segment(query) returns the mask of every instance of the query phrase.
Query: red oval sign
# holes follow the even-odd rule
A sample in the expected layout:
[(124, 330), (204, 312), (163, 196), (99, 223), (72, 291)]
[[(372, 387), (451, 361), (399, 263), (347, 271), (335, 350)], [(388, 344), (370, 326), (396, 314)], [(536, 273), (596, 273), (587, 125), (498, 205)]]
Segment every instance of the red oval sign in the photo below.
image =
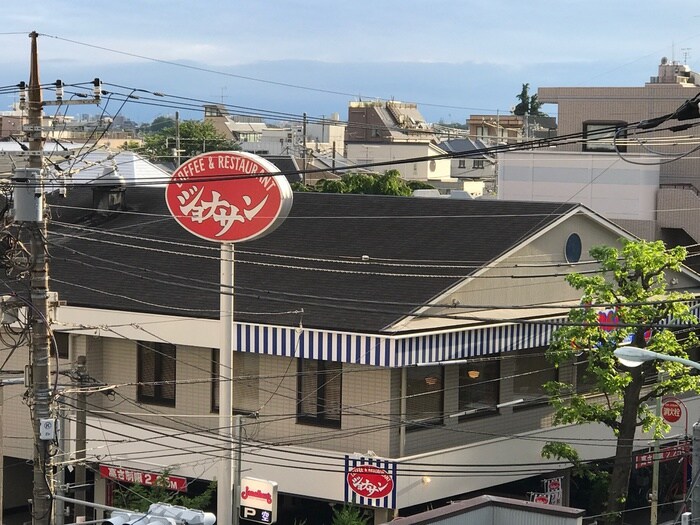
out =
[(363, 497), (375, 499), (387, 496), (392, 492), (394, 484), (391, 475), (388, 474), (386, 470), (372, 466), (360, 466), (352, 469), (347, 476), (347, 483), (352, 491)]
[(272, 163), (258, 156), (242, 152), (211, 152), (194, 157), (183, 164), (174, 172), (166, 189), (166, 200), (169, 210), (178, 223), (193, 234), (205, 239), (220, 242), (238, 242), (255, 239), (273, 231), (286, 217), (291, 207), (293, 194), (287, 180)]
[(662, 415), (663, 419), (670, 423), (675, 423), (681, 418), (682, 414), (682, 409), (679, 403), (673, 400), (669, 400), (664, 403), (662, 407)]
[(535, 497), (533, 501), (537, 503), (548, 504), (549, 504), (549, 497), (545, 495), (539, 495)]

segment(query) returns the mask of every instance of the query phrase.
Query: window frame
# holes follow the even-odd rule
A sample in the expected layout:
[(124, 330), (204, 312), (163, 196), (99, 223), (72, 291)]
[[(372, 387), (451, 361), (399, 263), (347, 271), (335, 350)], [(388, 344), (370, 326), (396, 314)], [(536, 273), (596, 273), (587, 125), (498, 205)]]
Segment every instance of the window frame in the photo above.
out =
[[(342, 381), (343, 367), (342, 363), (330, 361), (299, 358), (297, 365), (297, 397), (296, 401), (297, 413), (297, 423), (340, 429), (342, 425), (342, 392), (343, 386)], [(303, 411), (304, 393), (306, 389), (304, 383), (310, 373), (316, 373), (318, 378), (325, 378), (316, 388), (316, 409), (315, 413)], [(331, 417), (323, 408), (329, 405), (327, 387), (330, 381), (338, 381), (338, 395), (337, 404), (338, 408), (337, 416)], [(306, 363), (315, 363), (316, 371), (310, 372), (306, 368)], [(336, 374), (334, 377), (329, 374)]]
[[(512, 400), (523, 398), (523, 402), (513, 405), (514, 411), (536, 407), (548, 404), (550, 398), (546, 393), (542, 387), (545, 382), (540, 382), (541, 391), (540, 395), (536, 397), (527, 398), (520, 392), (516, 391), (516, 381), (519, 375), (524, 373), (517, 370), (517, 360), (513, 369), (512, 392)], [(537, 370), (524, 372), (530, 377), (546, 373), (552, 375), (545, 381), (557, 381), (559, 378), (559, 368), (547, 361), (546, 356), (547, 347), (535, 347), (516, 351), (516, 359), (525, 359), (528, 354), (535, 354), (535, 356), (543, 359), (546, 364), (546, 368), (535, 369)]]
[[(612, 143), (608, 146), (601, 141), (611, 139), (613, 139), (616, 133), (622, 128), (626, 128), (628, 123), (623, 121), (593, 120), (589, 120), (582, 123), (582, 136), (583, 140), (582, 147), (582, 151), (587, 152), (602, 152), (611, 153), (618, 152), (623, 153), (627, 151), (627, 147), (624, 141), (627, 136), (626, 129), (617, 135), (617, 139), (624, 139), (622, 143)], [(589, 133), (597, 131), (601, 128), (609, 128), (615, 126), (615, 132), (611, 132), (610, 136), (606, 135), (602, 135), (596, 138), (588, 139)], [(600, 128), (589, 130), (589, 126), (596, 126)]]
[[(169, 407), (176, 407), (177, 385), (176, 381), (177, 375), (177, 348), (174, 344), (159, 342), (137, 341), (137, 402)], [(147, 350), (153, 353), (153, 377), (145, 377), (144, 362)], [(172, 359), (172, 378), (162, 377), (169, 369), (162, 367), (167, 359)], [(143, 392), (147, 386), (153, 387), (153, 395)], [(172, 395), (170, 396), (164, 393), (165, 388), (172, 388)]]
[[(460, 364), (458, 368), (458, 405), (459, 421), (480, 416), (497, 414), (500, 401), (500, 388), (501, 374), (500, 359), (484, 359)], [(483, 388), (480, 384), (494, 383), (486, 387), (495, 391), (495, 395), (491, 396), (493, 402), (479, 406), (474, 406), (478, 403), (472, 402), (468, 405), (464, 404), (463, 396), (469, 388), (479, 387)], [(476, 369), (479, 373), (479, 377), (469, 379), (468, 372)]]
[(69, 359), (70, 341), (70, 334), (66, 332), (52, 331), (50, 342), (50, 356), (54, 357), (58, 356), (59, 359)]
[[(406, 431), (410, 432), (417, 431), (444, 425), (445, 417), (445, 366), (441, 365), (430, 365), (432, 366), (411, 367), (407, 367), (406, 405), (406, 411), (405, 415), (406, 423)], [(433, 394), (439, 395), (439, 415), (422, 418), (412, 418), (412, 411), (409, 407), (415, 394), (409, 392), (411, 379), (409, 376), (412, 373), (423, 375), (426, 379), (432, 370), (438, 371), (440, 387), (433, 392), (416, 393), (422, 395), (429, 396)]]
[[(211, 348), (211, 377), (210, 400), (210, 409), (211, 413), (219, 413), (219, 389), (221, 385), (220, 376), (219, 356), (220, 352), (218, 348)], [(244, 396), (240, 394), (236, 396), (236, 385), (234, 382), (234, 390), (232, 402), (234, 405), (232, 408), (232, 414), (237, 415), (250, 415), (256, 411), (235, 406), (237, 401)], [(236, 373), (236, 369), (243, 365), (234, 362), (238, 359), (242, 359), (244, 355), (251, 357), (258, 358), (257, 354), (236, 352), (232, 355), (235, 378), (241, 375)], [(256, 391), (259, 391), (259, 384), (255, 384)]]

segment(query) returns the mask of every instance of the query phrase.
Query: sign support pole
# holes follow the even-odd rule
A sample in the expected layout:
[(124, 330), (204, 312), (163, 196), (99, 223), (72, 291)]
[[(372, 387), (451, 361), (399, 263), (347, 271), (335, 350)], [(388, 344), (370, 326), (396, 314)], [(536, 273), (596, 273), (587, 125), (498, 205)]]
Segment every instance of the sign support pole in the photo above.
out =
[(233, 284), (234, 280), (234, 245), (230, 243), (222, 243), (220, 253), (220, 338), (219, 361), (219, 429), (225, 443), (224, 457), (220, 463), (219, 472), (219, 480), (217, 484), (217, 514), (219, 523), (223, 525), (238, 525), (238, 512), (234, 507), (232, 470), (234, 465), (234, 455), (233, 430), (234, 426), (233, 409), (233, 324), (234, 302)]
[[(188, 160), (175, 170), (165, 192), (166, 203), (173, 217), (182, 227), (201, 238), (221, 243), (220, 262), (219, 376), (219, 434), (224, 445), (218, 472), (217, 511), (221, 525), (238, 525), (240, 500), (233, 492), (234, 486), (233, 471), (236, 466), (240, 477), (240, 451), (237, 459), (234, 455), (235, 446), (240, 450), (240, 420), (233, 420), (233, 381), (235, 376), (233, 362), (234, 342), (234, 243), (254, 239), (270, 233), (284, 221), (292, 207), (293, 193), (288, 181), (271, 162), (248, 153), (220, 151), (201, 154)], [(238, 446), (234, 442), (234, 437), (239, 440)], [(239, 493), (241, 487), (234, 487)]]

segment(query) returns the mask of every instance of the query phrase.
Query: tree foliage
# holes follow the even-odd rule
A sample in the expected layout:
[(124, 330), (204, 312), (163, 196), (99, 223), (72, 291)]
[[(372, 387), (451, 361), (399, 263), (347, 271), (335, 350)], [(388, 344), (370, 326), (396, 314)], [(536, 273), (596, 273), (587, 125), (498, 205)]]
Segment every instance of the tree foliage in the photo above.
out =
[(335, 506), (332, 510), (333, 513), (331, 525), (367, 525), (369, 518), (366, 516), (365, 511), (354, 505), (344, 505), (338, 509)]
[(170, 490), (168, 486), (169, 470), (165, 470), (159, 476), (153, 486), (133, 485), (127, 486), (116, 486), (114, 497), (115, 504), (122, 508), (138, 512), (146, 512), (151, 504), (157, 502), (172, 504), (198, 510), (209, 510), (216, 488), (216, 482), (212, 481), (201, 495), (195, 496), (188, 496), (182, 493)]
[[(188, 120), (182, 122), (179, 127), (180, 143), (180, 160), (184, 161), (201, 153), (212, 151), (224, 151), (241, 149), (236, 143), (216, 130), (212, 123), (205, 121)], [(150, 128), (157, 130), (146, 134), (143, 146), (135, 150), (152, 161), (158, 162), (171, 161), (175, 159), (174, 151), (176, 144), (176, 135), (175, 122), (167, 119), (160, 121), (156, 124), (157, 118)]]
[(513, 110), (513, 114), (520, 116), (526, 115), (545, 116), (545, 114), (540, 110), (543, 103), (539, 101), (537, 94), (530, 96), (529, 93), (529, 83), (524, 83), (520, 94), (515, 97), (520, 101)]
[(423, 188), (432, 188), (432, 186), (420, 183), (417, 185), (402, 179), (398, 170), (388, 170), (383, 174), (350, 173), (342, 175), (340, 179), (323, 179), (319, 181), (313, 187), (297, 185), (293, 186), (295, 191), (314, 191), (322, 193), (341, 193), (387, 195), (407, 196), (411, 195), (414, 189)]
[[(587, 306), (571, 309), (568, 318), (571, 324), (556, 331), (546, 355), (556, 366), (584, 360), (586, 381), (593, 385), (591, 392), (577, 392), (573, 384), (562, 381), (551, 382), (546, 385), (555, 413), (555, 424), (601, 423), (612, 430), (617, 440), (607, 502), (608, 521), (615, 523), (624, 507), (630, 475), (635, 431), (639, 428), (657, 438), (668, 432), (669, 426), (650, 409), (649, 401), (668, 394), (677, 394), (698, 389), (700, 382), (698, 376), (690, 375), (681, 364), (657, 360), (635, 368), (627, 368), (621, 365), (613, 354), (615, 349), (629, 341), (634, 346), (665, 354), (688, 358), (687, 351), (698, 344), (697, 338), (692, 331), (678, 329), (674, 324), (698, 324), (698, 319), (690, 310), (691, 294), (667, 291), (666, 271), (679, 271), (687, 253), (682, 246), (667, 250), (662, 242), (622, 241), (622, 249), (603, 246), (591, 249), (591, 256), (600, 263), (603, 273), (594, 275), (570, 274), (567, 278), (569, 285), (582, 292), (581, 304)], [(576, 466), (580, 463), (574, 447), (559, 443), (548, 443), (543, 450), (543, 456), (567, 459)], [(600, 313), (611, 307), (606, 315)]]

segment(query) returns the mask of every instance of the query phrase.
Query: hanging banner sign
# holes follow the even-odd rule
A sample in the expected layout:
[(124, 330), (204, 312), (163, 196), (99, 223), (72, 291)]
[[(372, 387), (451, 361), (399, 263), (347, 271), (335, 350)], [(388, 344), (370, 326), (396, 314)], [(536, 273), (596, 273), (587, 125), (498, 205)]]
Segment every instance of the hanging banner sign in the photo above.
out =
[(166, 189), (166, 202), (171, 213), (177, 222), (192, 234), (211, 241), (232, 243), (253, 240), (274, 231), (286, 218), (292, 205), (293, 194), (288, 181), (271, 162), (252, 154), (232, 151), (206, 153), (189, 159), (174, 172)]
[(384, 508), (396, 508), (396, 486), (397, 466), (395, 462), (369, 457), (356, 457), (345, 455), (345, 502)]

